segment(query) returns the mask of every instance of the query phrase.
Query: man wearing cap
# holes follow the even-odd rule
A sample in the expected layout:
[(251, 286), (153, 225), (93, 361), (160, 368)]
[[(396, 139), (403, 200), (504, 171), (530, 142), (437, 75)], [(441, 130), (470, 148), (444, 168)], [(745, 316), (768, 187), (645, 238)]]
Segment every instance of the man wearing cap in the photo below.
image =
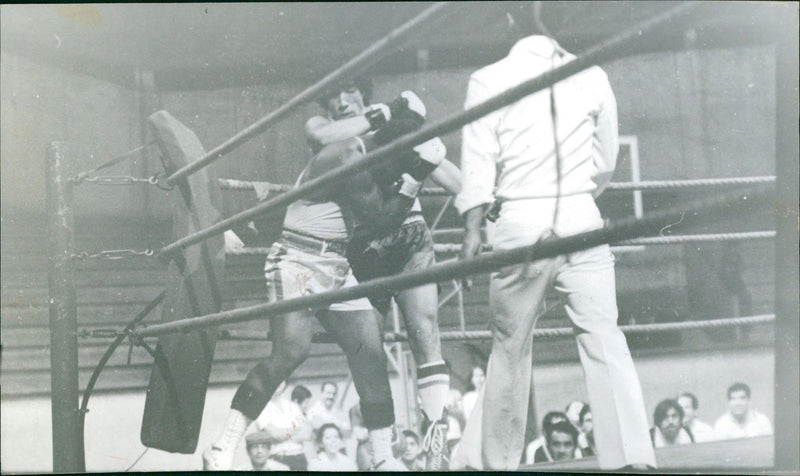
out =
[(259, 471), (287, 471), (291, 469), (282, 463), (269, 458), (273, 440), (269, 433), (262, 431), (247, 434), (245, 438), (248, 455), (250, 459), (250, 465), (237, 468), (240, 471), (248, 471), (252, 470)]

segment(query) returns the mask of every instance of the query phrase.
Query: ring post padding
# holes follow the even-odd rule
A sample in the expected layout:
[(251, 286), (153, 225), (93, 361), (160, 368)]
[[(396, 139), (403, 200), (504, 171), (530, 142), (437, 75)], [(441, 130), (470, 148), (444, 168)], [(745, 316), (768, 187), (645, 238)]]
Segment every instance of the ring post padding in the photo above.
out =
[[(191, 454), (196, 450), (202, 418), (206, 392), (217, 336), (215, 328), (211, 327), (191, 332), (159, 337), (155, 353), (156, 362), (153, 368), (147, 394), (141, 431), (141, 441), (145, 446), (171, 452)], [(219, 235), (174, 256), (169, 265), (166, 293), (161, 309), (163, 322), (173, 322), (220, 311), (222, 302), (221, 289), (225, 259), (223, 235)], [(216, 189), (210, 182), (206, 170), (175, 183), (177, 187), (170, 192), (173, 208), (173, 237), (182, 236), (215, 223), (220, 217)], [(148, 126), (155, 138), (168, 168), (176, 170), (204, 154), (204, 149), (194, 133), (165, 111), (158, 111), (148, 118)]]

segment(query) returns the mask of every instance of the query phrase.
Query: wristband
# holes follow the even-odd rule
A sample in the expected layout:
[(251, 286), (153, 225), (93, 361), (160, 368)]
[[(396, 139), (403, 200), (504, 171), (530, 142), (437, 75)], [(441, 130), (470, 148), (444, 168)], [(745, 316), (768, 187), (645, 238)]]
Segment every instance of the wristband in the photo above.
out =
[(402, 174), (399, 186), (397, 193), (404, 196), (411, 198), (416, 198), (419, 191), (422, 187), (422, 183), (413, 178), (409, 173)]
[(383, 109), (379, 107), (375, 107), (366, 111), (364, 115), (370, 125), (370, 130), (374, 131), (379, 129), (385, 125), (387, 121), (387, 116)]

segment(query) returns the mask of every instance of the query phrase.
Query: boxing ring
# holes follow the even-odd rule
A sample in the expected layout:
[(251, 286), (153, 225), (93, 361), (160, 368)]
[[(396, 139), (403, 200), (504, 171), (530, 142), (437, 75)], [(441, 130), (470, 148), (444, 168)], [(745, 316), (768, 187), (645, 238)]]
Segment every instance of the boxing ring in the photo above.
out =
[[(72, 207), (73, 189), (80, 184), (157, 186), (179, 198), (193, 188), (186, 181), (275, 123), (297, 107), (313, 99), (345, 79), (352, 78), (449, 6), (440, 2), (428, 8), (310, 88), (211, 151), (196, 156), (181, 168), (167, 167), (162, 174), (147, 178), (94, 176), (98, 170), (123, 160), (122, 156), (90, 171), (67, 180), (65, 144), (54, 142), (48, 150), (47, 201), (50, 220), (48, 226), (53, 430), (54, 471), (85, 471), (82, 422), (88, 409), (88, 396), (104, 363), (102, 359), (79, 408), (77, 349), (78, 328), (74, 278), (76, 259), (97, 257), (158, 259), (179, 269), (185, 255), (233, 227), (260, 216), (274, 213), (346, 176), (392, 158), (394, 154), (441, 135), (445, 135), (489, 113), (554, 84), (593, 65), (635, 54), (637, 43), (667, 25), (676, 25), (694, 8), (694, 4), (681, 4), (593, 47), (570, 62), (515, 87), (479, 105), (423, 127), (365, 155), (358, 162), (334, 170), (298, 186), (268, 184), (269, 192), (278, 194), (253, 207), (196, 229), (158, 250), (115, 250), (97, 253), (75, 252)], [(626, 191), (698, 187), (733, 188), (717, 195), (647, 214), (641, 218), (630, 217), (607, 221), (602, 228), (571, 236), (550, 239), (528, 246), (501, 251), (487, 250), (471, 259), (443, 262), (421, 271), (374, 279), (351, 287), (315, 295), (196, 315), (183, 319), (148, 325), (141, 320), (165, 298), (163, 292), (124, 329), (99, 332), (93, 337), (113, 338), (107, 357), (126, 339), (156, 355), (160, 350), (149, 347), (146, 337), (214, 335), (216, 326), (267, 318), (272, 315), (313, 308), (365, 296), (379, 290), (400, 290), (428, 283), (452, 282), (454, 288), (439, 305), (456, 296), (463, 303), (460, 279), (498, 269), (510, 263), (530, 262), (608, 243), (621, 252), (635, 247), (737, 240), (776, 240), (776, 313), (716, 320), (621, 326), (626, 335), (688, 329), (773, 324), (780, 339), (776, 339), (776, 413), (788, 416), (775, 421), (774, 468), (796, 469), (796, 433), (798, 407), (784, 396), (797, 396), (797, 292), (796, 283), (797, 229), (795, 219), (779, 219), (776, 230), (716, 234), (658, 236), (662, 228), (681, 220), (690, 225), (699, 213), (728, 214), (746, 211), (776, 212), (779, 217), (794, 216), (797, 197), (797, 137), (779, 128), (776, 133), (776, 177), (612, 183), (607, 191)], [(796, 45), (789, 34), (780, 49), (776, 81), (778, 93), (797, 98), (787, 79), (797, 71)], [(467, 331), (461, 305), (460, 331), (442, 332), (442, 340), (477, 340), (491, 338), (490, 331)], [(790, 129), (798, 122), (790, 100), (777, 100), (777, 121)], [(394, 328), (383, 337), (400, 354), (405, 338), (395, 311)], [(221, 180), (216, 185), (222, 190), (247, 191), (256, 188), (252, 182)], [(266, 339), (270, 336), (222, 329), (219, 339)], [(536, 329), (536, 338), (572, 336), (571, 328)], [(436, 244), (438, 253), (455, 253), (461, 248), (457, 244)], [(265, 249), (243, 249), (239, 254), (264, 255)], [(436, 233), (437, 224), (451, 201), (447, 201), (431, 227)], [(421, 195), (443, 195), (440, 189), (424, 189)], [(319, 335), (314, 341), (325, 342), (327, 336)], [(136, 154), (153, 143), (131, 151)]]

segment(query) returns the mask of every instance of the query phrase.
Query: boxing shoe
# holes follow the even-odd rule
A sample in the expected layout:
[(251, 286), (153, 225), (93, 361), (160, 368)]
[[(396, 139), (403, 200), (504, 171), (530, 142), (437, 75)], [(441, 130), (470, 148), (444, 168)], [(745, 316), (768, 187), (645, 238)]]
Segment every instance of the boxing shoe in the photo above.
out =
[(449, 427), (447, 420), (447, 410), (445, 407), (441, 419), (431, 421), (423, 410), (423, 430), (425, 435), (422, 442), (421, 448), (426, 454), (426, 470), (432, 471), (447, 470), (449, 466), (449, 450), (447, 444), (447, 435)]

